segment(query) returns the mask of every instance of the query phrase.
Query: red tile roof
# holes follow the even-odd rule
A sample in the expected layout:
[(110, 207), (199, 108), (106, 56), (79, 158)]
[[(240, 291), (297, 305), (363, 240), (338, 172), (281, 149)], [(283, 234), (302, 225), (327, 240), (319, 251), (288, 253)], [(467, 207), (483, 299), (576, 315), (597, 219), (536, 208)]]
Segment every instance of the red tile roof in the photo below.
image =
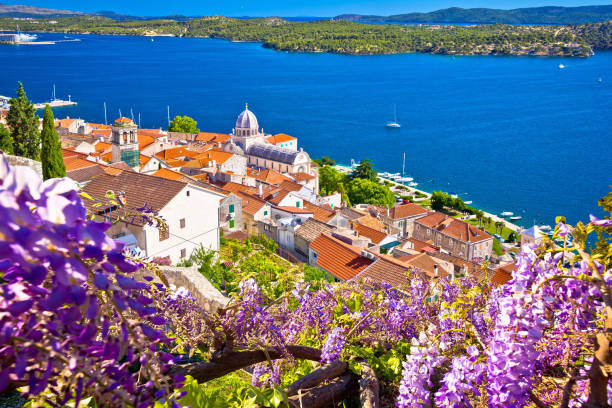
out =
[(260, 170), (256, 170), (251, 168), (247, 168), (247, 176), (252, 177), (263, 182), (267, 184), (276, 185), (287, 182), (290, 182), (290, 179), (286, 176), (277, 171), (270, 169)]
[[(428, 212), (428, 210), (421, 206), (417, 204), (411, 203), (399, 205), (389, 209), (389, 217), (395, 220), (402, 219), (419, 215), (426, 215)], [(387, 215), (387, 209), (385, 208), (377, 207), (379, 213), (385, 216)]]
[(263, 207), (267, 204), (262, 200), (252, 195), (243, 192), (238, 190), (233, 193), (242, 199), (242, 209), (243, 213), (246, 213), (253, 216)]
[(163, 178), (171, 180), (180, 180), (184, 178), (186, 176), (181, 173), (166, 168), (162, 168), (153, 173), (152, 176), (154, 176)]
[(296, 138), (285, 134), (280, 134), (274, 135), (267, 137), (267, 141), (270, 143), (275, 144), (293, 141), (293, 140), (297, 140)]
[(512, 273), (516, 268), (514, 261), (510, 263), (506, 264), (494, 269), (494, 273), (491, 279), (491, 282), (496, 285), (502, 285), (506, 283), (512, 279)]
[(362, 236), (369, 238), (374, 244), (378, 244), (384, 240), (387, 236), (387, 233), (367, 226), (362, 224), (356, 223), (354, 226), (354, 230), (358, 232)]
[(418, 218), (415, 222), (440, 231), (447, 235), (465, 242), (478, 242), (489, 239), (493, 239), (491, 235), (465, 222), (448, 216), (439, 212), (435, 212), (423, 218)]
[(303, 186), (288, 179), (289, 180), (284, 181), (280, 184), (279, 188), (290, 191), (295, 191), (293, 192), (300, 191), (303, 187)]
[(315, 179), (315, 176), (303, 172), (300, 172), (292, 174), (292, 176), (295, 180), (297, 182), (303, 181), (307, 181)]
[(335, 216), (335, 212), (333, 210), (313, 204), (303, 199), (304, 208), (313, 212), (313, 216), (316, 220), (327, 223)]
[(362, 271), (374, 262), (373, 260), (361, 255), (361, 249), (338, 240), (327, 234), (322, 234), (310, 244), (310, 248), (317, 252), (317, 265), (341, 280), (348, 280), (356, 276)]
[(285, 207), (281, 206), (277, 206), (279, 207), (274, 207), (276, 208), (283, 211), (296, 214), (311, 214), (314, 212), (313, 211), (306, 209), (295, 207), (287, 206)]

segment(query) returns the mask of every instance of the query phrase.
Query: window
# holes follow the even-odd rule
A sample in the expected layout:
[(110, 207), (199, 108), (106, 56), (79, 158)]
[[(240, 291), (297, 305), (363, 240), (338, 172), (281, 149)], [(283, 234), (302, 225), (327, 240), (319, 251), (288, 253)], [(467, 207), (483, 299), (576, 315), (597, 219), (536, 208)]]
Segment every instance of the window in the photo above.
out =
[(264, 212), (264, 216), (267, 216), (268, 215), (268, 211), (266, 209)]
[(244, 230), (248, 229), (247, 228), (247, 224), (245, 222), (244, 224)]
[(181, 219), (180, 220), (180, 226), (181, 230), (183, 228), (185, 228), (186, 223), (185, 218)]
[(296, 203), (296, 207), (299, 208), (300, 208), (300, 203), (298, 200)]
[(234, 228), (235, 224), (235, 220), (231, 219), (229, 223), (229, 227), (232, 228)]
[(186, 249), (181, 249), (180, 253), (180, 257), (183, 258), (187, 257), (186, 256)]
[(230, 213), (234, 213), (234, 204), (230, 204), (229, 207), (229, 211)]
[(188, 196), (190, 196), (190, 192), (188, 189), (186, 192), (187, 197)]
[(169, 238), (170, 233), (169, 232), (169, 227), (165, 227), (164, 229), (159, 229), (159, 238), (160, 242), (165, 240)]

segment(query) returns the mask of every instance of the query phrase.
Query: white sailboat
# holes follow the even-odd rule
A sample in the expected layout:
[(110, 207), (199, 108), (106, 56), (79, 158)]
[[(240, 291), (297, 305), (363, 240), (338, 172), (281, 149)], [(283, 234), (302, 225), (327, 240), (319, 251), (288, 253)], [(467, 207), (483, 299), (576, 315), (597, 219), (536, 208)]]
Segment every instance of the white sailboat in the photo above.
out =
[(394, 121), (392, 122), (388, 122), (385, 126), (389, 128), (401, 128), (401, 126), (397, 121), (397, 112), (396, 105), (394, 105)]
[(37, 35), (33, 35), (25, 34), (21, 33), (21, 32), (18, 25), (16, 25), (17, 30), (16, 41), (19, 42), (28, 42), (37, 39)]

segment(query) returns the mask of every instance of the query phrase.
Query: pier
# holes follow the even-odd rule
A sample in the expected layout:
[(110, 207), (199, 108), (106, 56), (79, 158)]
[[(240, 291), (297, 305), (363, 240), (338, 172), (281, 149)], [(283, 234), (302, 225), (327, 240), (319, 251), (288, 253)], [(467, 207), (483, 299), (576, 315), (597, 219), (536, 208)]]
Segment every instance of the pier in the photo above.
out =
[(35, 109), (39, 110), (40, 109), (44, 109), (47, 104), (48, 104), (53, 108), (57, 107), (61, 107), (77, 105), (77, 102), (76, 102), (69, 100), (67, 100), (69, 101), (56, 99), (49, 102), (41, 103), (34, 104)]

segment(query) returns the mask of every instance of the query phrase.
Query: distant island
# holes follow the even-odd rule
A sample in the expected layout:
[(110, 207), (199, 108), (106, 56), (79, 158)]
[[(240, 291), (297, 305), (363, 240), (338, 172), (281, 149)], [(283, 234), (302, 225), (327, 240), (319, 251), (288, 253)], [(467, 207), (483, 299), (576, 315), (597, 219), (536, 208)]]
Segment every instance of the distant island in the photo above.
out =
[(358, 22), (420, 23), (480, 24), (515, 24), (519, 25), (530, 24), (539, 24), (568, 25), (584, 24), (612, 20), (612, 5), (603, 5), (599, 6), (563, 7), (554, 6), (544, 7), (522, 8), (507, 10), (483, 8), (477, 8), (467, 9), (455, 7), (435, 11), (427, 13), (411, 13), (386, 16), (351, 14), (338, 15), (335, 19)]
[[(139, 20), (120, 20), (96, 16), (78, 16), (64, 18), (23, 20), (19, 21), (21, 31), (149, 36), (166, 35), (185, 37), (217, 38), (233, 41), (261, 42), (265, 47), (277, 50), (304, 52), (327, 52), (343, 54), (366, 55), (404, 53), (423, 53), (453, 55), (493, 55), (589, 57), (594, 51), (612, 49), (612, 22), (559, 26), (503, 25), (499, 24), (467, 26), (453, 25), (428, 25), (422, 26), (391, 24), (365, 24), (339, 20), (325, 20), (306, 22), (291, 22), (277, 17), (245, 19), (222, 17), (206, 17), (182, 21), (171, 19)], [(0, 30), (15, 30), (15, 21), (11, 18), (0, 18)]]

